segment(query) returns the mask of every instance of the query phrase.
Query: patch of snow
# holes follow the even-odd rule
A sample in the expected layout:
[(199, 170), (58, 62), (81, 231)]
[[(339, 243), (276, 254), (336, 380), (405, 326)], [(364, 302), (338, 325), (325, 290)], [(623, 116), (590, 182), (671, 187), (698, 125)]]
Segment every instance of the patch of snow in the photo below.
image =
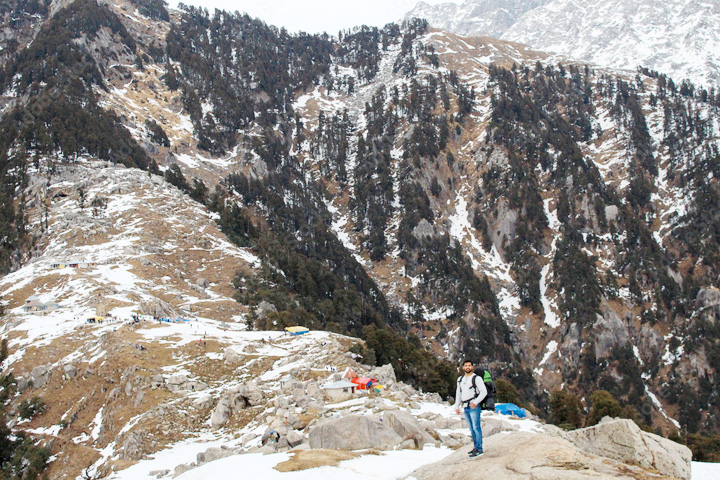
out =
[(546, 216), (548, 220), (550, 228), (557, 233), (553, 236), (550, 251), (545, 257), (548, 263), (542, 268), (540, 283), (541, 302), (544, 312), (544, 323), (553, 328), (557, 328), (561, 325), (557, 314), (558, 308), (556, 302), (548, 296), (550, 270), (556, 249), (556, 244), (558, 236), (557, 231), (559, 227), (559, 222), (556, 210), (550, 210), (550, 199), (545, 199), (543, 202)]
[(697, 462), (693, 461), (691, 465), (691, 480), (717, 480), (720, 476), (720, 463), (715, 463)]
[(547, 345), (545, 354), (538, 366), (541, 366), (545, 364), (547, 360), (551, 357), (551, 355), (557, 351), (558, 344), (555, 340), (551, 340)]

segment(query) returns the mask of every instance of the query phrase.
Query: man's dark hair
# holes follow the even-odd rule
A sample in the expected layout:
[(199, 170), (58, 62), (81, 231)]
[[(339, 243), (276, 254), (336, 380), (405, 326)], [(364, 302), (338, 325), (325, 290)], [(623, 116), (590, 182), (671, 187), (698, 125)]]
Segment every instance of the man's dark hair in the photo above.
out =
[(472, 363), (470, 364), (474, 365), (474, 362), (473, 361), (469, 359), (465, 359), (463, 362), (463, 366), (466, 363)]

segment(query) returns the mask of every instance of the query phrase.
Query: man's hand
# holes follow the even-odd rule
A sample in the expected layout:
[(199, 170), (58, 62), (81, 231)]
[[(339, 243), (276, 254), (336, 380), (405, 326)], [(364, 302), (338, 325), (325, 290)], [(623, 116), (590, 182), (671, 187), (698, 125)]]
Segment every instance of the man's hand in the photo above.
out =
[(456, 414), (460, 415), (459, 414), (461, 413), (459, 408), (456, 408)]
[(471, 401), (470, 404), (469, 403), (471, 409), (475, 409), (477, 406), (477, 405), (472, 403)]

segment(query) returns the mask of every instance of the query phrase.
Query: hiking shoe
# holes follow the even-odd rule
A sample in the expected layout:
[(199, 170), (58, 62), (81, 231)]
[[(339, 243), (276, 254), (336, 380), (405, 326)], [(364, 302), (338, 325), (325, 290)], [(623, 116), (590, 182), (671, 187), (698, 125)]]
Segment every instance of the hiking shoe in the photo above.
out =
[(483, 450), (479, 450), (473, 449), (469, 454), (470, 457), (473, 458), (478, 456), (482, 456), (484, 453), (484, 451)]
[(478, 451), (477, 449), (473, 448), (472, 450), (468, 452), (469, 457), (470, 456), (474, 456)]

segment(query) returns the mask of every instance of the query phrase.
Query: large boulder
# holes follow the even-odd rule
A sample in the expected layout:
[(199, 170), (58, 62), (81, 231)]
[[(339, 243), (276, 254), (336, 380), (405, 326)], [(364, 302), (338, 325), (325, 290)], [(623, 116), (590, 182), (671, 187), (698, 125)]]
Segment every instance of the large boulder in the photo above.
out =
[(466, 428), (467, 424), (463, 416), (453, 417), (444, 417), (440, 416), (434, 420), (437, 428), (450, 430), (462, 428)]
[(481, 426), (482, 426), (483, 437), (488, 437), (496, 434), (502, 432), (510, 432), (519, 430), (518, 426), (504, 419), (500, 418), (487, 416), (482, 418)]
[(319, 387), (315, 381), (311, 381), (307, 383), (306, 391), (308, 395), (314, 398), (319, 397), (322, 393)]
[(406, 411), (399, 410), (384, 412), (384, 422), (388, 425), (401, 437), (403, 441), (408, 440), (412, 440), (413, 444), (413, 448), (420, 449), (427, 443), (434, 443), (434, 439), (423, 430), (418, 421), (413, 415)]
[(154, 297), (153, 299), (141, 303), (139, 307), (141, 314), (157, 316), (159, 318), (167, 318), (176, 317), (177, 315), (175, 308), (169, 303)]
[(480, 479), (507, 480), (586, 480), (590, 479), (617, 480), (669, 480), (670, 478), (632, 465), (628, 465), (609, 459), (587, 454), (565, 440), (547, 435), (527, 432), (517, 432), (512, 434), (492, 436), (484, 441), (485, 455), (475, 458), (468, 458), (467, 453), (473, 447), (470, 443), (438, 462), (419, 468), (404, 478), (419, 480), (457, 480)]
[(165, 383), (166, 387), (173, 393), (178, 393), (192, 391), (200, 391), (206, 389), (207, 385), (203, 382), (199, 380), (191, 380), (187, 373), (179, 373), (169, 376)]
[(255, 313), (260, 320), (266, 318), (269, 313), (277, 313), (277, 308), (272, 304), (264, 300), (259, 303), (255, 309)]
[(298, 446), (303, 443), (304, 439), (303, 435), (295, 431), (290, 431), (286, 436), (286, 440), (290, 448), (294, 448)]
[(599, 424), (594, 426), (567, 432), (566, 438), (579, 448), (588, 453), (614, 459), (621, 462), (638, 465), (648, 469), (654, 469), (664, 475), (684, 479), (690, 479), (692, 454), (689, 448), (659, 436), (641, 430), (633, 421), (625, 419), (612, 419), (605, 417)]
[(201, 410), (205, 410), (211, 408), (213, 403), (213, 397), (209, 394), (205, 394), (195, 399), (192, 403), (192, 406), (197, 409)]
[(243, 357), (236, 350), (231, 347), (227, 347), (224, 351), (223, 356), (223, 361), (230, 363), (237, 363), (241, 361)]
[(241, 385), (234, 390), (234, 392), (241, 396), (244, 400), (247, 406), (256, 406), (260, 405), (264, 403), (264, 395), (261, 389), (254, 385)]
[(223, 396), (219, 401), (211, 416), (210, 422), (213, 429), (217, 429), (221, 427), (229, 420), (231, 413), (230, 400), (227, 396)]
[(77, 374), (77, 368), (72, 364), (65, 364), (63, 368), (64, 372), (64, 376), (68, 379), (74, 379)]
[(447, 435), (440, 435), (440, 439), (442, 444), (447, 447), (453, 449), (457, 449), (466, 445), (474, 443), (470, 435), (469, 436), (469, 431), (463, 432), (457, 431), (459, 432), (451, 432)]
[(50, 366), (40, 365), (33, 368), (31, 375), (34, 387), (37, 388), (41, 387), (47, 382), (50, 377)]
[(309, 448), (316, 449), (360, 450), (369, 448), (384, 450), (392, 449), (404, 440), (391, 428), (374, 416), (349, 415), (349, 416), (324, 420), (311, 429), (309, 433)]
[(227, 448), (215, 447), (211, 447), (206, 450), (197, 454), (196, 460), (196, 464), (199, 465), (213, 461), (230, 456), (234, 454), (233, 450)]
[(123, 440), (121, 449), (120, 450), (120, 458), (124, 460), (139, 460), (145, 457), (147, 445), (148, 436), (146, 432), (142, 431), (135, 431), (128, 433)]
[(168, 390), (175, 393), (180, 392), (184, 390), (184, 386), (189, 380), (189, 376), (185, 373), (179, 373), (170, 376), (167, 378), (166, 383)]
[(377, 379), (382, 386), (388, 387), (396, 383), (397, 381), (395, 373), (393, 368), (391, 364), (385, 364), (387, 365), (379, 366), (374, 368), (368, 373), (368, 377)]

